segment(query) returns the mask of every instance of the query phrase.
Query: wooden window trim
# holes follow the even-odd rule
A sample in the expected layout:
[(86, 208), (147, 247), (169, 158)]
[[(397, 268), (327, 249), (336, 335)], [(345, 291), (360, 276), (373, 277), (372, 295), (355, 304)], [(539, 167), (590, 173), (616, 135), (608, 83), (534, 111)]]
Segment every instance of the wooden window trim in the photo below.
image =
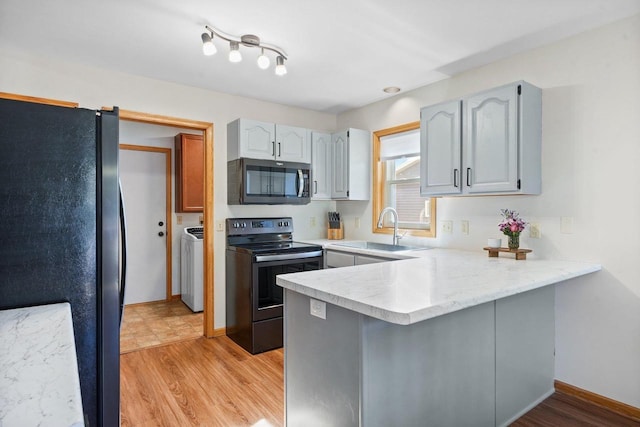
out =
[[(420, 122), (417, 121), (373, 132), (373, 190), (372, 213), (372, 233), (393, 234), (393, 227), (384, 227), (378, 230), (377, 223), (379, 214), (384, 207), (384, 187), (386, 172), (385, 166), (380, 160), (380, 138), (395, 134), (418, 129), (420, 128)], [(430, 211), (431, 225), (429, 230), (403, 229), (401, 230), (406, 231), (406, 235), (420, 237), (436, 237), (436, 198), (430, 198)]]

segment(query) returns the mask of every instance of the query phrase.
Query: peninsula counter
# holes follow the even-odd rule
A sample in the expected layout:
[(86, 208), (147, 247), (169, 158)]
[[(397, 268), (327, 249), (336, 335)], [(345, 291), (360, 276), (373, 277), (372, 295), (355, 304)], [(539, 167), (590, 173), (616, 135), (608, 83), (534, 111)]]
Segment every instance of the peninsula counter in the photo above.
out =
[(350, 267), (280, 275), (276, 282), (285, 289), (285, 384), (287, 425), (386, 426), (484, 426), (507, 425), (554, 392), (554, 287), (549, 285), (601, 270), (600, 264), (578, 262), (539, 260), (518, 261), (507, 258), (489, 258), (483, 253), (443, 249), (431, 249), (412, 253), (416, 258)]

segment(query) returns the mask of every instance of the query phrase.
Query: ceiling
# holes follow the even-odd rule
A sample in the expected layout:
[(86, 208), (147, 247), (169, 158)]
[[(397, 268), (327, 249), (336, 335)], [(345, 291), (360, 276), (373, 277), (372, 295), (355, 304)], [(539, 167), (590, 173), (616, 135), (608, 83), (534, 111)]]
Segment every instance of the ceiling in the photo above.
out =
[[(387, 0), (245, 0), (241, 1), (177, 0), (1, 0), (0, 5), (0, 49), (56, 57), (62, 60), (238, 95), (335, 114), (389, 97), (382, 89), (388, 86), (397, 86), (407, 91), (519, 52), (539, 46), (640, 12), (640, 0)], [(206, 23), (228, 35), (256, 34), (265, 42), (282, 48), (288, 55), (286, 76), (278, 77), (273, 73), (274, 56), (270, 70), (261, 70), (255, 65), (259, 50), (241, 47), (244, 61), (234, 64), (227, 60), (228, 44), (217, 39), (218, 54), (208, 58), (202, 54), (200, 37)]]

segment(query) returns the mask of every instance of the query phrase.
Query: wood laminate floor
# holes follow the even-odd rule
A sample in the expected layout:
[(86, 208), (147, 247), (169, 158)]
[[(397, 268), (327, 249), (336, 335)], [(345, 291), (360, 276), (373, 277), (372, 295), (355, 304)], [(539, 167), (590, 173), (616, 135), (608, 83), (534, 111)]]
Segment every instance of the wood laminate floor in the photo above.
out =
[[(132, 352), (121, 355), (121, 423), (122, 427), (181, 426), (237, 426), (268, 427), (283, 426), (284, 420), (283, 350), (276, 350), (252, 356), (225, 336), (212, 339), (200, 338)], [(511, 425), (518, 427), (614, 427), (640, 426), (640, 423), (566, 394), (557, 392)]]
[(121, 355), (121, 423), (122, 427), (155, 426), (254, 426), (259, 427), (282, 426), (284, 422), (284, 398), (283, 353), (281, 349), (252, 356), (225, 336), (211, 339), (201, 338), (133, 352)]
[(120, 353), (124, 353), (187, 339), (194, 339), (203, 336), (203, 313), (194, 313), (179, 299), (169, 301), (161, 301), (125, 306), (120, 336)]

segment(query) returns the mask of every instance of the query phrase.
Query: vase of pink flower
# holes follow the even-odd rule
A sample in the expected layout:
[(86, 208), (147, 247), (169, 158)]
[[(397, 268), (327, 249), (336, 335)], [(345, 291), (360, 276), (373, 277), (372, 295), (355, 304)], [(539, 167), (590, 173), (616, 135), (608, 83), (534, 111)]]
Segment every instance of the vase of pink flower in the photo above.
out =
[(524, 229), (526, 225), (525, 221), (521, 219), (516, 211), (507, 209), (501, 209), (501, 213), (504, 219), (502, 221), (498, 226), (500, 231), (504, 234), (508, 236), (508, 247), (513, 250), (519, 248), (519, 238), (520, 234)]

